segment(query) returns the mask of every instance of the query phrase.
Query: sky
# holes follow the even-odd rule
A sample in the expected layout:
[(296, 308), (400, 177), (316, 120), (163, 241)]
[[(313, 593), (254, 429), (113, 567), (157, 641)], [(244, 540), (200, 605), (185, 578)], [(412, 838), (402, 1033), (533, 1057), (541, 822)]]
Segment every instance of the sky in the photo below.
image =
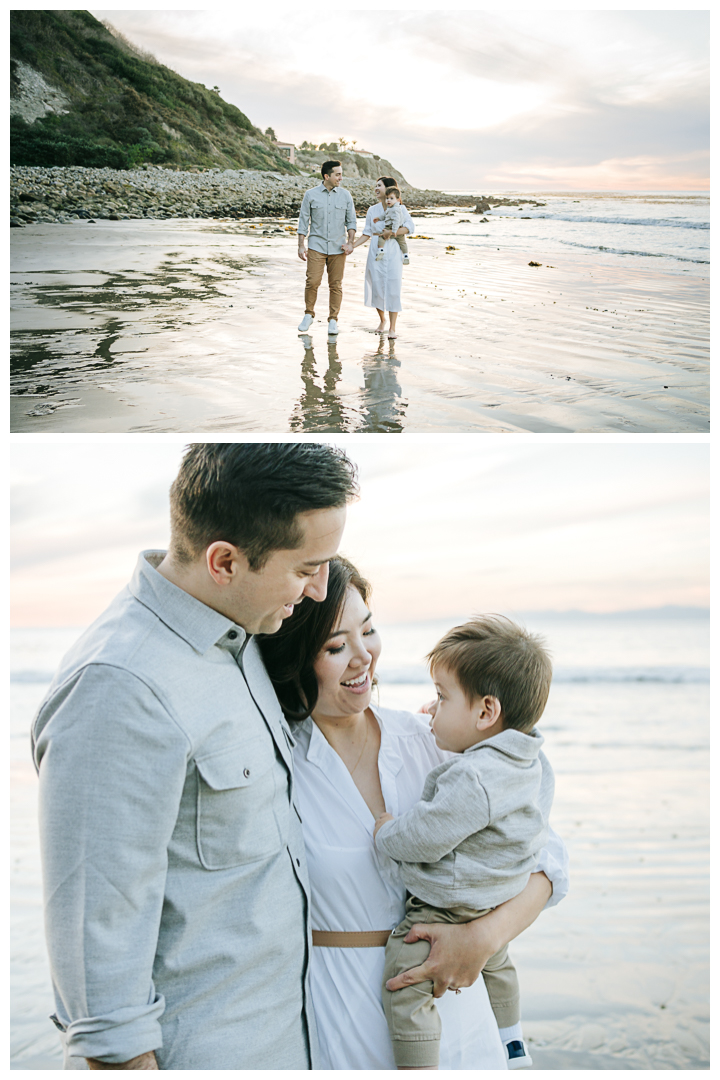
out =
[[(360, 469), (361, 499), (350, 507), (341, 551), (355, 561), (374, 586), (374, 611), (387, 623), (466, 615), (478, 611), (521, 612), (578, 610), (608, 612), (673, 605), (708, 606), (709, 446), (699, 443), (531, 442), (471, 436), (403, 437), (402, 441), (366, 435), (327, 440), (345, 447)], [(12, 619), (15, 626), (86, 626), (130, 579), (139, 550), (168, 545), (168, 489), (181, 460), (182, 440), (148, 442), (140, 435), (131, 443), (64, 440), (60, 443), (14, 442), (11, 454), (12, 494)]]
[(325, 8), (288, 8), (255, 4), (205, 11), (91, 10), (95, 17), (108, 21), (133, 42), (188, 79), (219, 88), (223, 98), (239, 107), (262, 130), (271, 125), (281, 142), (332, 141), (341, 136), (391, 161), (413, 186), (487, 193), (502, 191), (634, 190), (639, 191), (706, 190), (709, 186), (709, 12), (700, 10), (456, 10), (343, 10), (337, 3)]

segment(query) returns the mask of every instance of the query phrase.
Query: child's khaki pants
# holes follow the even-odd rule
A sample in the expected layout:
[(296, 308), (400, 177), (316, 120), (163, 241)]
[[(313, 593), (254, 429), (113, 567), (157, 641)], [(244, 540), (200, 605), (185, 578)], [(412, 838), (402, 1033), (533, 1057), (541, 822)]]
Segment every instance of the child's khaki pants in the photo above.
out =
[[(414, 923), (465, 923), (487, 914), (493, 909), (480, 910), (464, 907), (443, 910), (424, 903), (411, 896), (406, 903), (406, 917), (392, 933), (387, 943), (382, 996), (397, 1068), (438, 1068), (441, 1031), (441, 1023), (433, 993), (433, 983), (429, 981), (391, 992), (384, 989), (387, 980), (424, 962), (430, 952), (430, 944), (423, 940), (407, 944), (403, 939)], [(510, 1027), (519, 1021), (519, 987), (516, 972), (505, 947), (490, 959), (482, 973), (498, 1027)]]

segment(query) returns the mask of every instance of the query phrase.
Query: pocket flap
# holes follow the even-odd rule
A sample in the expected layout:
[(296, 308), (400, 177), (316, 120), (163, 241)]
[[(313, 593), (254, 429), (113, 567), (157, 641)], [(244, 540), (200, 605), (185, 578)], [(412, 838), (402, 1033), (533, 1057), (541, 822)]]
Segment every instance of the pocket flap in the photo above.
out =
[(196, 766), (203, 780), (212, 790), (219, 791), (244, 787), (250, 785), (270, 768), (274, 755), (274, 749), (269, 739), (267, 746), (262, 739), (254, 739), (195, 760)]

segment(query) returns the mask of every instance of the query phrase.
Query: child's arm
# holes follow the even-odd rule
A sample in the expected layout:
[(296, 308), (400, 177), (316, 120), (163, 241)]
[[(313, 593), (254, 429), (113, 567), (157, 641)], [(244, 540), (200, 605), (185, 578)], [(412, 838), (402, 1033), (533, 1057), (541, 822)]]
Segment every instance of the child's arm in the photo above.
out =
[(455, 849), (464, 839), (486, 827), (489, 822), (489, 807), (487, 795), (474, 770), (462, 767), (460, 762), (453, 762), (451, 766), (438, 775), (435, 793), (431, 802), (422, 800), (399, 818), (378, 825), (375, 836), (376, 846), (386, 855), (398, 862), (435, 862)]

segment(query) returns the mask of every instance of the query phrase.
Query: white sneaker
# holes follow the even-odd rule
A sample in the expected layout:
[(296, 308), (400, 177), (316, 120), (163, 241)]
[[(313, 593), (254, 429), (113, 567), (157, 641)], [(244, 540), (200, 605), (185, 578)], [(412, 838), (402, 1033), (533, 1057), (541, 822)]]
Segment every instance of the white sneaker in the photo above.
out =
[(508, 1069), (513, 1069), (530, 1068), (533, 1063), (524, 1041), (519, 1039), (514, 1039), (504, 1044)]
[(408, 264), (410, 263), (410, 259), (409, 254), (407, 254), (403, 256), (403, 264)]
[(384, 251), (380, 250), (376, 255), (376, 260), (374, 261), (379, 261), (383, 260), (384, 256)]
[(336, 320), (331, 318), (328, 323), (328, 335), (337, 335), (339, 332), (338, 324)]
[(310, 327), (313, 321), (313, 316), (306, 313), (298, 327), (298, 331), (302, 333), (306, 332)]

